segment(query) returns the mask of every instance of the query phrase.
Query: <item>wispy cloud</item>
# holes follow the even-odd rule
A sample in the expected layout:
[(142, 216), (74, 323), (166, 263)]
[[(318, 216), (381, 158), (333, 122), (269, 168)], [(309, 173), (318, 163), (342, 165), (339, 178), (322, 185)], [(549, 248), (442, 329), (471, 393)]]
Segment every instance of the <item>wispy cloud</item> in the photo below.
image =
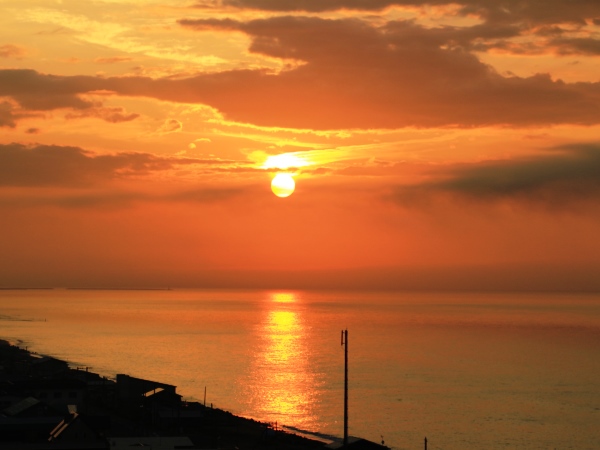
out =
[(106, 107), (94, 107), (79, 111), (65, 114), (65, 119), (77, 119), (93, 117), (101, 119), (110, 123), (115, 123), (128, 122), (136, 119), (141, 116), (136, 113), (127, 113), (124, 108), (118, 107), (114, 107), (110, 108)]
[(9, 58), (20, 59), (26, 55), (26, 51), (23, 47), (11, 44), (0, 45), (0, 58)]
[(112, 64), (124, 62), (128, 62), (133, 61), (133, 57), (121, 56), (114, 56), (112, 57), (99, 57), (94, 59), (94, 62), (101, 64)]
[(163, 134), (167, 134), (175, 132), (180, 132), (183, 128), (183, 126), (181, 122), (175, 119), (167, 119), (159, 128), (156, 133)]

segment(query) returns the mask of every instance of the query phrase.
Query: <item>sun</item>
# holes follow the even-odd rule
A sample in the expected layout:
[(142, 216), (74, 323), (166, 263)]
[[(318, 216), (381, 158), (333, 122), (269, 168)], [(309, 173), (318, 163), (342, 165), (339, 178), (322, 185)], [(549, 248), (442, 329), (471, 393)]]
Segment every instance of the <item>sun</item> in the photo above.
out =
[(284, 198), (290, 196), (294, 192), (295, 188), (295, 183), (293, 178), (291, 174), (281, 172), (276, 174), (271, 183), (271, 188), (274, 194), (279, 197)]

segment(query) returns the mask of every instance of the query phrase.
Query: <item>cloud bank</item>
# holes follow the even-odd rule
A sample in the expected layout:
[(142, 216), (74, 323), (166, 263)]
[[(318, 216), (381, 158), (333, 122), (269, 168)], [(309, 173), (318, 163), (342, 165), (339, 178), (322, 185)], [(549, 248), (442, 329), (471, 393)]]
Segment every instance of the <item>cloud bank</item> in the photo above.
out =
[(397, 187), (390, 198), (403, 205), (427, 204), (430, 199), (440, 195), (449, 195), (460, 198), (484, 202), (507, 201), (562, 209), (574, 207), (581, 203), (591, 202), (600, 206), (600, 143), (576, 144), (556, 148), (542, 156), (512, 160), (480, 162), (476, 164), (458, 165), (435, 173), (436, 180), (413, 186)]
[[(76, 76), (56, 76), (25, 69), (0, 71), (0, 94), (29, 111), (46, 111), (65, 108), (75, 111), (70, 117), (92, 116), (115, 122), (134, 120), (136, 114), (108, 110), (86, 98), (83, 94), (101, 90), (117, 96), (138, 96), (183, 103), (205, 104), (217, 109), (229, 120), (264, 126), (317, 129), (431, 127), (476, 127), (502, 125), (525, 127), (561, 124), (591, 125), (600, 123), (600, 81), (569, 83), (543, 73), (527, 76), (501, 74), (480, 60), (476, 52), (497, 49), (537, 52), (536, 47), (507, 41), (532, 30), (532, 23), (539, 23), (538, 36), (545, 34), (546, 46), (565, 54), (596, 55), (600, 47), (595, 35), (575, 37), (560, 27), (544, 25), (560, 18), (533, 2), (524, 3), (520, 8), (495, 6), (490, 3), (468, 2), (462, 4), (459, 14), (474, 14), (485, 18), (485, 23), (465, 27), (443, 26), (430, 28), (411, 20), (393, 20), (378, 22), (355, 18), (326, 19), (313, 16), (278, 16), (246, 21), (227, 19), (181, 19), (178, 24), (191, 30), (246, 34), (251, 40), (249, 52), (291, 63), (288, 69), (278, 72), (262, 68), (231, 70), (172, 78)], [(573, 10), (559, 20), (585, 23), (600, 14), (599, 7), (578, 1)], [(368, 2), (332, 2), (327, 5), (365, 6)], [(3, 117), (3, 126), (14, 126), (15, 117)], [(265, 8), (290, 2), (258, 2)], [(323, 2), (305, 2), (305, 8), (316, 7)], [(251, 7), (254, 3), (239, 1), (234, 5)], [(379, 7), (400, 3), (379, 1)]]

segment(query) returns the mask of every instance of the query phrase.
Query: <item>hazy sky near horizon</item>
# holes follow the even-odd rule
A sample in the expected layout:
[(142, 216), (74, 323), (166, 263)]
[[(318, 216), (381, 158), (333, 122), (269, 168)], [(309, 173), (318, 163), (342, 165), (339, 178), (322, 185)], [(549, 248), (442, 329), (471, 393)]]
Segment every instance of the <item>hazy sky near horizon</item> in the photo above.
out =
[[(0, 0), (0, 286), (103, 286), (473, 288), (600, 289), (600, 66), (600, 2), (595, 0), (451, 1), (389, 0), (76, 0)], [(280, 169), (293, 173), (297, 191), (284, 200), (273, 195), (269, 182)]]

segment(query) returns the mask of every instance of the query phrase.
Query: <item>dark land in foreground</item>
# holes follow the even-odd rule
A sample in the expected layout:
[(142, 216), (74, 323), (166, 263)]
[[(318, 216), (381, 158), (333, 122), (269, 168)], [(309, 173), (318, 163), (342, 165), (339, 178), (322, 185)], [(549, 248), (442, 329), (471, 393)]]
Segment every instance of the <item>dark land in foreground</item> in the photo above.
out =
[[(72, 368), (65, 362), (51, 357), (36, 355), (0, 339), (0, 449), (129, 449), (138, 447), (151, 449), (238, 449), (323, 450), (342, 447), (340, 442), (327, 443), (283, 431), (275, 425), (237, 416), (225, 411), (195, 402), (185, 402), (176, 391), (176, 386), (119, 374), (113, 380), (81, 368)], [(382, 450), (388, 448), (373, 442), (352, 438), (347, 447), (353, 450)]]

